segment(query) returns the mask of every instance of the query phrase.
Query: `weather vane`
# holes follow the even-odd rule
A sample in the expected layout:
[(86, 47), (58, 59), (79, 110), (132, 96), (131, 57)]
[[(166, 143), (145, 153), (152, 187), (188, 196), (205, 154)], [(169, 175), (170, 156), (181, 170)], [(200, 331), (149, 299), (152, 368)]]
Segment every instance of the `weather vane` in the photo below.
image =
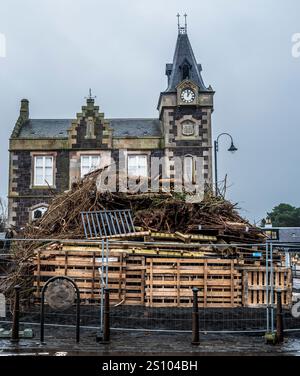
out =
[(89, 90), (89, 96), (84, 98), (87, 99), (95, 99), (96, 97), (97, 96), (92, 96), (92, 91), (90, 87)]
[(187, 15), (185, 12), (184, 16), (185, 20), (185, 31), (187, 34)]
[(186, 34), (187, 32), (187, 16), (186, 12), (184, 15), (185, 21), (185, 26), (183, 27), (180, 26), (180, 15), (179, 12), (176, 16), (178, 19), (178, 33), (181, 34)]
[(176, 17), (178, 18), (178, 32), (180, 29), (180, 14), (178, 13)]

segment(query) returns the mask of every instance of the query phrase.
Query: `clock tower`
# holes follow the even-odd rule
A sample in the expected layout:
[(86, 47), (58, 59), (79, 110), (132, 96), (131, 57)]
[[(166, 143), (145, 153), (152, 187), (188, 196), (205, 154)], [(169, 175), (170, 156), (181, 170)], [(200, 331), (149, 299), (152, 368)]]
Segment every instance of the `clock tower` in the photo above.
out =
[[(213, 100), (214, 92), (211, 86), (206, 87), (201, 75), (202, 67), (197, 63), (188, 37), (186, 21), (184, 27), (180, 27), (178, 14), (178, 36), (172, 64), (166, 64), (166, 73), (168, 85), (165, 91), (161, 92), (158, 105), (159, 115), (162, 126), (164, 143), (164, 154), (169, 163), (169, 167), (170, 179), (175, 178), (173, 157), (179, 157), (182, 159), (183, 169), (187, 169), (190, 176), (197, 174), (207, 183), (212, 184), (212, 141), (211, 118), (213, 110)], [(196, 157), (200, 157), (202, 164), (201, 172), (196, 170), (196, 165), (193, 161)], [(188, 160), (188, 165), (184, 162)]]

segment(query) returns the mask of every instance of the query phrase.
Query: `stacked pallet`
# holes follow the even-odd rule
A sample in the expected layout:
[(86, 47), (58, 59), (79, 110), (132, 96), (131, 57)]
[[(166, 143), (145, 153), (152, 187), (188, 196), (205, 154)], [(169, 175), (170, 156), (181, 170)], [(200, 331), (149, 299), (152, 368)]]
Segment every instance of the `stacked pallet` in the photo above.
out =
[[(41, 289), (50, 277), (59, 276), (67, 276), (73, 279), (80, 291), (80, 296), (83, 303), (91, 303), (99, 301), (100, 297), (100, 292), (101, 276), (106, 282), (106, 259), (102, 260), (100, 248), (89, 251), (68, 251), (48, 250), (38, 251), (35, 263), (36, 265), (34, 285), (36, 289), (35, 297), (40, 298)], [(128, 257), (124, 253), (113, 254), (108, 257), (108, 287), (110, 290), (110, 299), (113, 304), (116, 304), (126, 300), (126, 305), (143, 304), (144, 298), (144, 293), (142, 287), (142, 281), (145, 269), (143, 266), (144, 259), (140, 256)]]
[[(192, 307), (192, 287), (199, 287), (199, 302), (201, 307), (263, 307), (266, 303), (266, 273), (264, 267), (257, 265), (250, 266), (242, 263), (236, 259), (211, 258), (188, 251), (182, 254), (182, 250), (174, 248), (171, 254), (167, 254), (169, 250), (162, 250), (163, 254), (159, 254), (152, 248), (139, 249), (140, 244), (128, 243), (121, 244), (117, 242), (112, 245), (107, 259), (102, 257), (102, 247), (94, 243), (86, 245), (80, 244), (55, 244), (47, 248), (36, 250), (34, 277), (35, 297), (39, 300), (42, 288), (47, 280), (54, 276), (67, 276), (73, 279), (79, 288), (82, 303), (91, 304), (99, 304), (101, 281), (101, 275), (104, 281), (107, 279), (110, 292), (110, 300), (113, 305), (138, 305), (150, 307)], [(290, 268), (276, 267), (273, 274), (274, 278), (273, 282), (275, 289), (280, 287), (283, 292), (283, 305), (289, 305), (291, 301), (291, 279)], [(208, 250), (204, 246), (203, 255)]]
[(207, 307), (235, 307), (241, 305), (242, 294), (241, 273), (235, 269), (236, 260), (205, 259), (159, 258), (147, 258), (146, 263), (147, 267), (146, 272), (146, 306), (153, 307), (163, 307), (167, 306), (182, 307), (188, 307), (192, 306), (193, 298), (192, 288), (196, 286), (199, 290), (200, 306)]
[[(281, 290), (282, 304), (288, 307), (292, 302), (292, 274), (290, 268), (274, 266), (271, 274), (270, 270), (266, 272), (266, 267), (262, 266), (255, 268), (247, 266), (244, 266), (242, 270), (243, 272), (243, 306), (250, 307), (258, 307), (265, 306), (272, 303), (277, 304), (277, 296), (276, 291)], [(268, 275), (268, 281), (266, 280)]]

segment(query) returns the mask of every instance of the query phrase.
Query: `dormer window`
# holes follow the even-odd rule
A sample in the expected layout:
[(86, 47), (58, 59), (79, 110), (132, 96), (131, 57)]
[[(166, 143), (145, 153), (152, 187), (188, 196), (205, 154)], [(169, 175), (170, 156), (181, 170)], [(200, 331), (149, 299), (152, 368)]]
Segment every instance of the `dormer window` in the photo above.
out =
[(188, 65), (186, 64), (185, 64), (182, 69), (182, 80), (189, 79), (190, 77), (190, 69)]
[(188, 61), (186, 59), (180, 67), (181, 73), (181, 77), (182, 81), (185, 80), (190, 79), (190, 72), (192, 67)]

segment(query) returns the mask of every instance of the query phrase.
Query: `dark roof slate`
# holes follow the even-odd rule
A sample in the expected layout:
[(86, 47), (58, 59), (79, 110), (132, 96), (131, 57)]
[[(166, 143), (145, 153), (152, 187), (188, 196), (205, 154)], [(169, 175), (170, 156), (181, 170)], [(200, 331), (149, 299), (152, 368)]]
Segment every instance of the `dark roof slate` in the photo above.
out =
[(71, 119), (30, 119), (22, 125), (18, 138), (30, 138), (34, 139), (47, 138), (57, 138), (59, 139), (68, 137), (67, 130), (71, 125)]
[[(30, 119), (22, 125), (18, 138), (36, 139), (51, 138), (63, 139), (68, 138), (67, 130), (70, 128), (72, 119)], [(113, 130), (113, 136), (118, 137), (161, 137), (161, 128), (159, 119), (139, 118), (121, 118), (119, 119), (108, 119), (110, 126)]]
[(113, 130), (113, 136), (116, 137), (161, 137), (161, 130), (160, 123), (159, 119), (140, 118), (131, 119), (133, 118), (127, 118), (129, 119), (123, 118), (125, 119), (108, 119), (110, 126)]
[(279, 227), (279, 240), (280, 242), (289, 243), (300, 243), (300, 228), (298, 227)]

